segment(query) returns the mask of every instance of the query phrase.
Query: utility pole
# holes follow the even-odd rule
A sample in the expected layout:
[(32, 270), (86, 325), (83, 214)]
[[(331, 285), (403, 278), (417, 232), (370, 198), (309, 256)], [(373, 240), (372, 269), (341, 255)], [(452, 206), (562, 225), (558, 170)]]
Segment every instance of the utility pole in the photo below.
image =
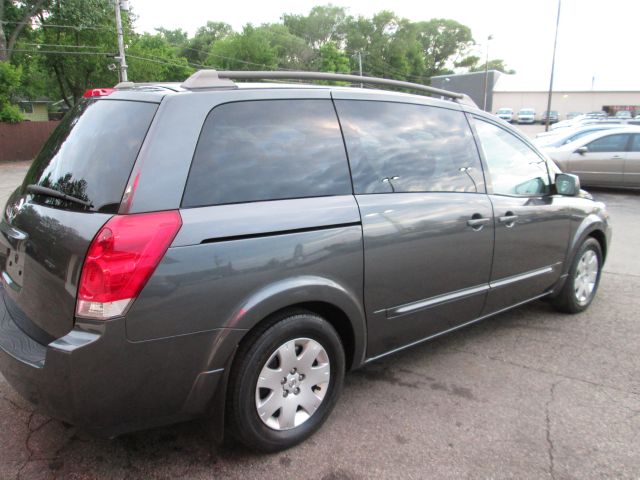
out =
[[(356, 56), (356, 54), (358, 58), (359, 70), (359, 76), (361, 77), (363, 76), (362, 61), (362, 51), (358, 51), (358, 52), (353, 54), (352, 57)], [(361, 81), (360, 86), (360, 88), (363, 88), (363, 84)]]
[(487, 105), (488, 83), (488, 72), (489, 50), (489, 43), (493, 38), (492, 34), (487, 37), (486, 58), (485, 64), (484, 81), (484, 91), (483, 110), (487, 112)]
[(118, 43), (119, 52), (119, 56), (115, 57), (120, 63), (119, 73), (120, 81), (124, 82), (128, 81), (127, 72), (127, 66), (125, 57), (124, 42), (121, 13), (121, 9), (128, 9), (128, 1), (115, 0), (115, 7), (116, 23)]
[(550, 80), (549, 90), (548, 94), (547, 111), (547, 115), (546, 122), (545, 131), (549, 131), (549, 122), (552, 94), (554, 77), (555, 61), (557, 42), (558, 33), (560, 16), (561, 8), (561, 0), (558, 0), (558, 9), (557, 14), (555, 35), (552, 62)]

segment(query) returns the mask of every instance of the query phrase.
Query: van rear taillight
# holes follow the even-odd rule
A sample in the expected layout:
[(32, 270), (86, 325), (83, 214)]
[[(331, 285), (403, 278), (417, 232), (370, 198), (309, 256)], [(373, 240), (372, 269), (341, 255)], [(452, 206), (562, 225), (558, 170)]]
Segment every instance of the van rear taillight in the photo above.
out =
[(182, 225), (182, 221), (178, 211), (165, 211), (152, 213), (114, 216), (102, 227), (91, 243), (85, 259), (80, 280), (76, 309), (76, 316), (85, 318), (106, 319), (122, 315), (139, 294), (163, 257)]

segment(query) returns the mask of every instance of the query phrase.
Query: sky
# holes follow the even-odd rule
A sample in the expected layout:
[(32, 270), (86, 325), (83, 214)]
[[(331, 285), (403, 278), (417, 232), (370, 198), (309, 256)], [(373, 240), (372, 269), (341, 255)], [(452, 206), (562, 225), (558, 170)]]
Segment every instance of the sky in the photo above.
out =
[[(381, 10), (390, 10), (402, 17), (415, 21), (424, 21), (433, 18), (450, 18), (470, 27), (476, 43), (475, 53), (484, 58), (488, 44), (490, 58), (504, 59), (508, 67), (516, 70), (516, 76), (508, 82), (512, 88), (528, 90), (543, 90), (548, 88), (551, 67), (558, 0), (333, 0), (332, 4), (345, 7), (350, 15), (370, 17)], [(554, 90), (640, 90), (640, 65), (637, 48), (640, 41), (640, 0), (562, 0), (556, 59)], [(181, 28), (191, 35), (208, 20), (227, 22), (238, 32), (247, 23), (257, 24), (278, 22), (283, 13), (308, 14), (312, 7), (328, 3), (321, 0), (219, 1), (203, 0), (160, 1), (156, 0), (129, 0), (133, 11), (137, 15), (136, 30), (153, 32), (156, 27)]]

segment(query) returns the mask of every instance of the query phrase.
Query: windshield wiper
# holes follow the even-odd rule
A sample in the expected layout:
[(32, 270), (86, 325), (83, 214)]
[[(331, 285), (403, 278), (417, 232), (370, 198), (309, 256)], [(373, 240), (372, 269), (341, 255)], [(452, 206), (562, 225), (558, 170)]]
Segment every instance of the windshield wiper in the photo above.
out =
[(47, 196), (60, 199), (71, 202), (79, 204), (89, 208), (93, 207), (92, 203), (73, 196), (68, 195), (59, 191), (49, 188), (34, 184), (30, 184), (25, 188), (28, 192), (33, 194)]

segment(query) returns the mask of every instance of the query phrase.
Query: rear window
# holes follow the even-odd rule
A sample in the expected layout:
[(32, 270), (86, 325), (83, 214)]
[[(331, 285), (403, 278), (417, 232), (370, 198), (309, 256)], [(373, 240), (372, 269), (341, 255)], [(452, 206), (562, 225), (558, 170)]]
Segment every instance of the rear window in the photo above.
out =
[(330, 100), (260, 100), (223, 104), (212, 110), (205, 121), (194, 157), (183, 200), (183, 207), (194, 207), (246, 202), (348, 194), (352, 192), (346, 155), (335, 111)]
[[(135, 160), (157, 108), (157, 104), (128, 101), (106, 100), (82, 101), (70, 111), (54, 131), (34, 161), (26, 176), (23, 187), (32, 184), (53, 189), (91, 203), (91, 210), (116, 214)], [(80, 210), (87, 210), (82, 205), (43, 195), (34, 195), (35, 202), (58, 208)]]

